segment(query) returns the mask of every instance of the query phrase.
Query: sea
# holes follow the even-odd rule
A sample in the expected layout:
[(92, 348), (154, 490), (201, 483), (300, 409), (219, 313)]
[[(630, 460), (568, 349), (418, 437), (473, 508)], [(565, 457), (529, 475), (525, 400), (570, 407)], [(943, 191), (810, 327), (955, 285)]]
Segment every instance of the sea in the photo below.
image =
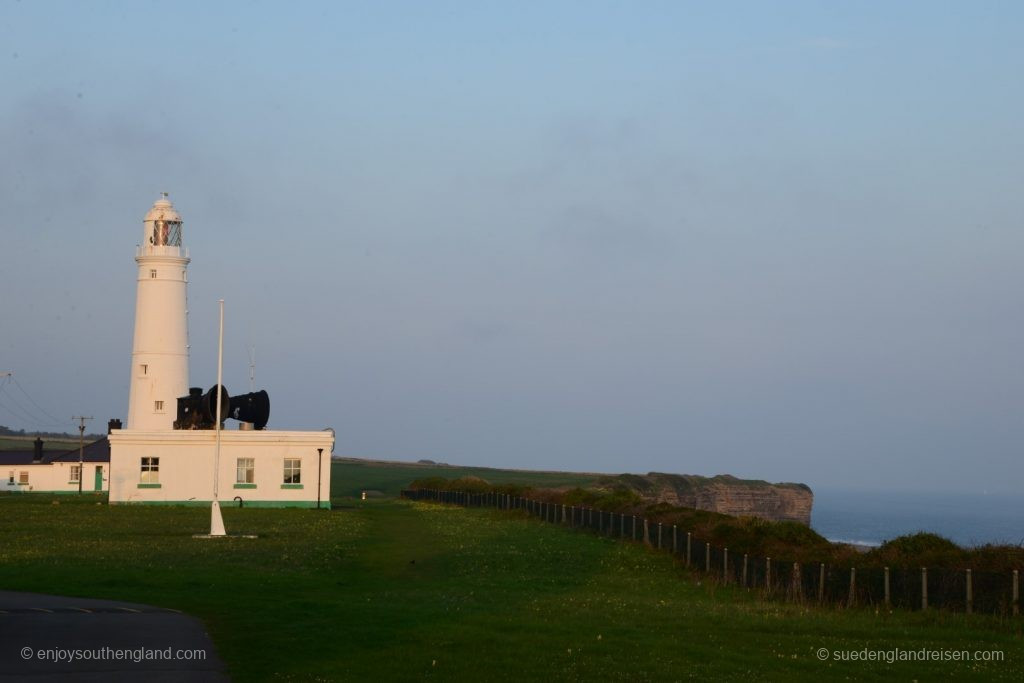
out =
[(973, 547), (988, 544), (1024, 545), (1024, 495), (953, 493), (924, 493), (872, 492), (826, 489), (815, 489), (812, 513), (812, 528), (830, 541), (876, 546), (891, 538), (923, 531), (941, 535), (964, 547)]

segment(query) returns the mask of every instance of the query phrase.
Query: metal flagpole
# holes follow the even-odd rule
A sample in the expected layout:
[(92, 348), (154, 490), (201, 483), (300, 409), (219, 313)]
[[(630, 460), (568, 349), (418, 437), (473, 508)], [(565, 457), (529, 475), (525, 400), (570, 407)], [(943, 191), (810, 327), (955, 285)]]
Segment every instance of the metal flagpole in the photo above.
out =
[(219, 467), (221, 444), (222, 398), (223, 392), (222, 377), (224, 317), (224, 301), (222, 298), (219, 302), (219, 329), (216, 400), (216, 439), (214, 465), (213, 498), (211, 509), (211, 536), (222, 536), (226, 534), (219, 504)]

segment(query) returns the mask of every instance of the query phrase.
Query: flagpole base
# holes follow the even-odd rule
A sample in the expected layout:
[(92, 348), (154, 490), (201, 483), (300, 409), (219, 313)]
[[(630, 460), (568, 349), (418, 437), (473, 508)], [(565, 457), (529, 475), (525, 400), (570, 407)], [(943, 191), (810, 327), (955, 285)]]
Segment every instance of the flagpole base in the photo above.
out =
[(219, 501), (213, 499), (211, 506), (211, 523), (209, 535), (212, 536), (225, 536), (226, 532), (220, 507)]

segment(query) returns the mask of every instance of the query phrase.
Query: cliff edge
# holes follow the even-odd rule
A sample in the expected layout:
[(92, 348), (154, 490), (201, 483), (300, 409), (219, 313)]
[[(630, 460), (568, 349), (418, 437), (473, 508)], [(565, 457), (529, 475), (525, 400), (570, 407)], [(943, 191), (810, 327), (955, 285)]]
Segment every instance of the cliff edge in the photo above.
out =
[(794, 521), (810, 525), (813, 500), (813, 493), (807, 485), (795, 483), (773, 483), (757, 480), (742, 480), (729, 475), (707, 477), (652, 472), (645, 475), (628, 474), (604, 477), (597, 481), (601, 488), (627, 488), (651, 503), (666, 503), (676, 506), (712, 511), (735, 516), (751, 516), (774, 521)]

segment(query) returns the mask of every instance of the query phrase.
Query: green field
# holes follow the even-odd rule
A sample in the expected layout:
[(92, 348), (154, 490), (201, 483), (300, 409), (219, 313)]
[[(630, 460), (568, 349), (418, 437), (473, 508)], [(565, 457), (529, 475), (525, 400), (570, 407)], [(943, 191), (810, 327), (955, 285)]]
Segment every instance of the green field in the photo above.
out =
[(545, 471), (511, 470), (478, 467), (439, 465), (347, 459), (332, 462), (331, 487), (332, 497), (348, 496), (357, 497), (364, 491), (394, 498), (414, 480), (427, 477), (443, 477), (449, 479), (471, 476), (481, 478), (493, 484), (517, 484), (538, 487), (569, 487), (582, 486), (593, 482), (602, 475), (597, 474)]
[[(0, 450), (20, 450), (31, 451), (33, 448), (33, 443), (36, 437), (6, 436), (0, 436)], [(45, 451), (65, 451), (70, 450), (79, 446), (79, 440), (76, 438), (43, 438)], [(95, 440), (86, 438), (85, 443), (87, 444)]]
[[(107, 506), (98, 497), (60, 497), (30, 494), (0, 496), (0, 584), (2, 588), (134, 601), (183, 610), (203, 619), (235, 680), (615, 680), (744, 679), (767, 680), (932, 680), (937, 679), (1020, 680), (1024, 673), (1021, 622), (936, 613), (877, 613), (867, 610), (820, 610), (761, 600), (758, 594), (703, 583), (661, 553), (491, 510), (453, 508), (391, 500), (368, 501), (336, 500), (335, 511), (224, 509), (228, 531), (259, 534), (259, 539), (196, 540), (191, 535), (208, 529), (208, 511), (200, 508)], [(823, 647), (832, 650), (1002, 650), (1006, 660), (992, 663), (936, 662), (925, 663), (819, 662), (814, 652)]]

